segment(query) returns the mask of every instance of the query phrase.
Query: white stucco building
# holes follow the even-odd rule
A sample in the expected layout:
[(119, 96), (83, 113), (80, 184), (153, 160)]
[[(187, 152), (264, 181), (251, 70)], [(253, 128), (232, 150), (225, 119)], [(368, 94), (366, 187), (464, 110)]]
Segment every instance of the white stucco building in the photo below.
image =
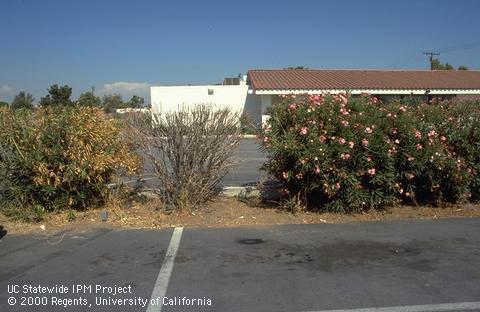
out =
[(241, 78), (226, 78), (222, 84), (218, 85), (188, 86), (151, 86), (152, 113), (175, 110), (184, 105), (194, 105), (202, 103), (210, 104), (220, 107), (228, 106), (235, 110), (248, 114), (256, 123), (260, 124), (268, 118), (266, 111), (269, 106), (281, 100), (279, 95), (290, 94), (312, 94), (349, 92), (354, 95), (366, 92), (377, 96), (386, 101), (395, 97), (413, 96), (426, 100), (435, 97), (451, 98), (458, 96), (480, 96), (480, 71), (450, 71), (442, 70), (438, 71), (414, 70), (317, 70), (295, 69), (283, 69), (279, 70), (248, 70), (248, 75)]
[(239, 78), (226, 78), (223, 84), (219, 85), (172, 86), (155, 86), (151, 87), (151, 92), (152, 112), (166, 112), (176, 110), (185, 105), (207, 104), (211, 104), (217, 107), (229, 107), (235, 111), (248, 114), (257, 124), (261, 123), (261, 99), (250, 92), (249, 87), (246, 82), (246, 76)]

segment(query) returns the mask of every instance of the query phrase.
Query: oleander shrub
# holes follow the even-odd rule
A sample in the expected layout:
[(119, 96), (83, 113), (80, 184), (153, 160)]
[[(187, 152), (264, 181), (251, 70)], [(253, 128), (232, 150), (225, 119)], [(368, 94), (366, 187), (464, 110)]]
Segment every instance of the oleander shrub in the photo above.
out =
[(458, 203), (470, 199), (477, 199), (479, 195), (478, 167), (479, 161), (479, 119), (478, 103), (437, 102), (430, 104), (405, 104), (401, 102), (384, 104), (371, 95), (351, 96), (347, 94), (328, 95), (291, 95), (269, 108), (270, 119), (264, 126), (261, 136), (268, 159), (263, 168), (284, 183), (283, 194), (286, 199), (300, 201), (303, 205), (331, 211), (349, 212), (382, 207), (400, 202), (407, 202), (438, 205), (445, 202)]
[(3, 212), (19, 218), (39, 220), (45, 212), (57, 209), (84, 209), (104, 202), (108, 192), (107, 187), (117, 170), (137, 171), (140, 159), (131, 152), (131, 142), (124, 140), (119, 122), (108, 118), (99, 108), (76, 107), (70, 108), (48, 107), (32, 110), (13, 110), (6, 108), (0, 108), (0, 181), (2, 208)]
[(219, 193), (219, 183), (235, 163), (232, 155), (241, 138), (240, 114), (227, 108), (220, 108), (204, 104), (199, 104), (192, 107), (182, 106), (175, 111), (170, 111), (163, 113), (154, 113), (148, 118), (140, 116), (131, 116), (131, 132), (140, 146), (141, 153), (145, 158), (145, 162), (151, 165), (159, 186), (158, 192), (162, 201), (166, 206), (183, 213), (190, 211), (209, 200)]

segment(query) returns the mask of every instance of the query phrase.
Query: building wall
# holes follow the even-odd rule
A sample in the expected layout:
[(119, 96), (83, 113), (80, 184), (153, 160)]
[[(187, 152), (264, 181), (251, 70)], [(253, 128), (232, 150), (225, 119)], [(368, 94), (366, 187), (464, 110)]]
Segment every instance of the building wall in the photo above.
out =
[(272, 96), (270, 95), (261, 95), (261, 123), (263, 124), (268, 120), (269, 116), (267, 113), (267, 109), (272, 105)]
[(261, 121), (261, 104), (260, 96), (248, 94), (248, 86), (244, 85), (206, 85), (204, 86), (165, 86), (151, 87), (151, 94), (152, 112), (162, 112), (175, 111), (184, 106), (192, 106), (200, 104), (210, 104), (216, 107), (228, 107), (237, 112), (248, 114), (252, 120), (259, 124)]

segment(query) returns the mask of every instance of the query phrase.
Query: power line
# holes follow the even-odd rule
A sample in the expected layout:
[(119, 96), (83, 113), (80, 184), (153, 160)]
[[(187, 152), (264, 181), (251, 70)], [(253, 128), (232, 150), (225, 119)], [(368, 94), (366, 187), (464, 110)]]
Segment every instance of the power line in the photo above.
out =
[(423, 52), (423, 54), (429, 56), (430, 66), (430, 70), (433, 70), (433, 56), (437, 56), (441, 54), (438, 52), (428, 51), (430, 52)]
[[(475, 49), (480, 47), (480, 41), (476, 41), (474, 42), (459, 44), (451, 46), (446, 46), (436, 49), (435, 53), (439, 53), (443, 54), (448, 53), (461, 51)], [(401, 60), (398, 61), (387, 66), (384, 66), (387, 68), (408, 66), (413, 64), (420, 60), (420, 56), (416, 57), (418, 56), (411, 55), (410, 57), (406, 57)]]
[(458, 51), (473, 49), (479, 47), (480, 47), (480, 41), (476, 41), (478, 42), (467, 43), (454, 46), (447, 47), (439, 49), (438, 51), (441, 53), (455, 52)]

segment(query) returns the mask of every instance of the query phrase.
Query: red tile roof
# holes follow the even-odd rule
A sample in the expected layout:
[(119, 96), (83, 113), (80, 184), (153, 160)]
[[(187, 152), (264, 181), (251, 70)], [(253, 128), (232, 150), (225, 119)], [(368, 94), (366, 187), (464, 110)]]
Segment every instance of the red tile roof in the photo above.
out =
[(443, 70), (433, 71), (409, 70), (314, 70), (292, 69), (285, 69), (283, 70), (249, 70), (248, 75), (249, 81), (254, 90), (291, 90), (295, 89), (308, 90), (318, 90), (340, 89), (344, 90), (363, 89), (475, 89), (480, 89), (480, 71), (458, 71), (454, 70), (450, 71)]

